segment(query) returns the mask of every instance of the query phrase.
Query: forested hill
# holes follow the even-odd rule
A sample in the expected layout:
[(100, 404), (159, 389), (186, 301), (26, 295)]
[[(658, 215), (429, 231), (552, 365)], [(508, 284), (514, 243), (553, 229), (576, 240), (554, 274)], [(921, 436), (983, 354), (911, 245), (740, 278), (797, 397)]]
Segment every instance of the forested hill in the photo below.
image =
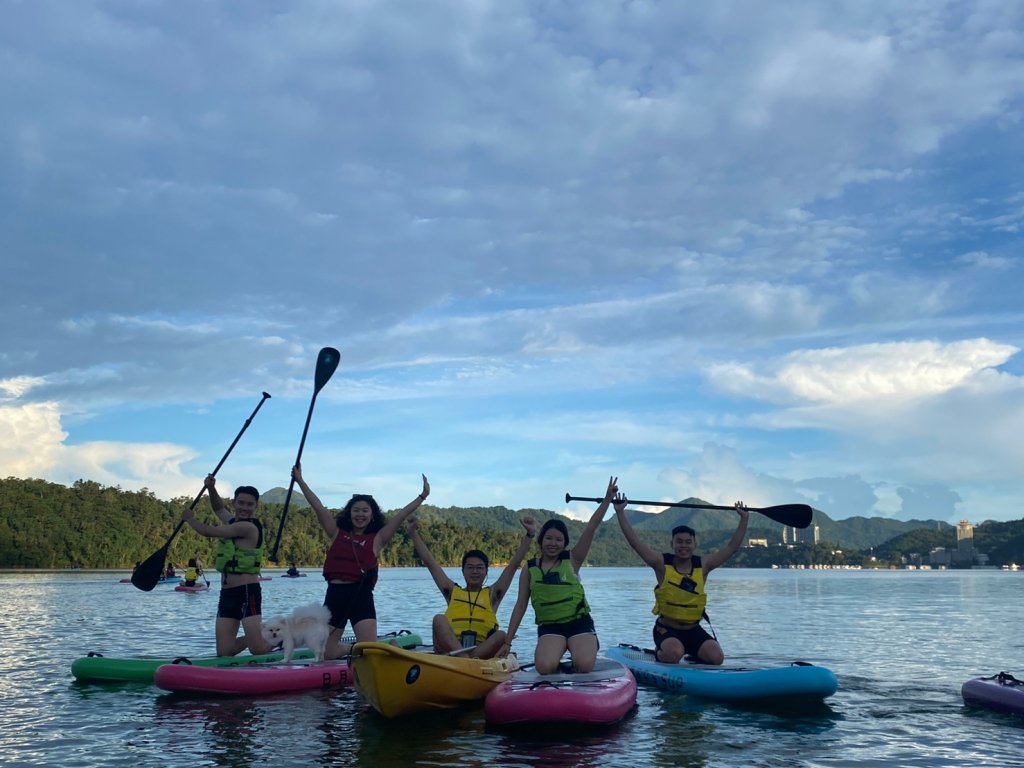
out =
[[(165, 543), (192, 497), (161, 501), (146, 489), (133, 492), (80, 479), (70, 487), (36, 479), (0, 479), (0, 568), (126, 568), (148, 556)], [(578, 540), (585, 524), (541, 509), (510, 510), (504, 507), (437, 508), (425, 504), (418, 513), (423, 523), (422, 532), (441, 563), (457, 564), (466, 548), (484, 548), (495, 562), (507, 561), (521, 540), (520, 518), (531, 514), (539, 523), (556, 516), (565, 521), (573, 541)], [(642, 538), (655, 549), (668, 549), (668, 530), (682, 522), (697, 529), (702, 550), (709, 551), (723, 545), (736, 525), (736, 514), (731, 511), (669, 509), (656, 515), (633, 511), (629, 514)], [(911, 523), (877, 518), (835, 522), (816, 509), (813, 522), (820, 527), (820, 539), (848, 550), (877, 547), (896, 536), (920, 529), (948, 534), (951, 527), (931, 520)], [(293, 492), (280, 552), (282, 562), (294, 561), (305, 566), (321, 565), (327, 540), (301, 494)], [(626, 543), (613, 516), (600, 527), (587, 561), (592, 565), (632, 565), (640, 562)], [(171, 550), (171, 560), (180, 563), (195, 555), (212, 564), (215, 544), (186, 527), (178, 535)], [(269, 552), (279, 521), (286, 489), (274, 488), (262, 495), (259, 517), (265, 525)], [(417, 564), (412, 546), (403, 528), (383, 552), (382, 563), (389, 565)], [(773, 544), (781, 541), (782, 526), (753, 512), (746, 538), (764, 538)], [(214, 520), (205, 496), (196, 509), (201, 519)], [(810, 539), (810, 529), (799, 533), (801, 541)]]

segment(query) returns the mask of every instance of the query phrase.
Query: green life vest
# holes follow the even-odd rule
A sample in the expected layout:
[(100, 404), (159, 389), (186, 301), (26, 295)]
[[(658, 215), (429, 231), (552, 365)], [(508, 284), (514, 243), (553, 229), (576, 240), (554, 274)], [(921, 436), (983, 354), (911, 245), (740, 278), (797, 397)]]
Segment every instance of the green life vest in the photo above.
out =
[(565, 623), (589, 614), (590, 609), (586, 599), (584, 589), (573, 569), (569, 552), (563, 552), (558, 565), (545, 572), (539, 567), (540, 559), (530, 560), (528, 564), (531, 588), (531, 603), (535, 612), (536, 623), (540, 625)]
[[(215, 564), (216, 571), (226, 574), (259, 574), (263, 558), (263, 529), (259, 520), (252, 519), (248, 520), (257, 527), (259, 534), (257, 548), (240, 548), (236, 546), (234, 538), (221, 539), (218, 546)], [(233, 517), (228, 524), (237, 522)]]

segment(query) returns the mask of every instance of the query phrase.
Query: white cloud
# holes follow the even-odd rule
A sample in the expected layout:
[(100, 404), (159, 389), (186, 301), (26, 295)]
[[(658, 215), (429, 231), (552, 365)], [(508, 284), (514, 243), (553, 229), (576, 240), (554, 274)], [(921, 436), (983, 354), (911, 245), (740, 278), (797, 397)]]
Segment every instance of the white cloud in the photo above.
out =
[(891, 402), (937, 395), (964, 385), (983, 371), (1002, 365), (1018, 352), (1019, 348), (985, 339), (974, 339), (944, 344), (932, 341), (875, 343), (848, 347), (796, 351), (763, 366), (760, 371), (744, 364), (718, 364), (710, 366), (707, 373), (711, 382), (724, 391), (759, 399), (786, 399), (796, 402), (822, 403), (838, 406), (868, 402), (872, 407)]

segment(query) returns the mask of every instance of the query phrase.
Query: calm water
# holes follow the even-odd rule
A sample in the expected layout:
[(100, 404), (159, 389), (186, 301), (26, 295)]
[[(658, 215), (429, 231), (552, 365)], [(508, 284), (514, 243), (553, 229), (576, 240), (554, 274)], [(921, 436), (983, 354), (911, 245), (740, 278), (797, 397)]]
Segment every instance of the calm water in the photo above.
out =
[[(117, 582), (123, 573), (0, 574), (5, 603), (0, 620), (0, 762), (8, 766), (198, 767), (361, 765), (377, 768), (428, 766), (1019, 766), (1024, 764), (1024, 720), (965, 708), (958, 692), (964, 679), (1003, 670), (1024, 675), (1024, 574), (994, 571), (896, 572), (721, 570), (713, 574), (710, 615), (728, 657), (753, 664), (807, 660), (830, 667), (839, 677), (840, 691), (818, 710), (795, 713), (764, 712), (695, 700), (641, 687), (636, 714), (604, 733), (530, 739), (487, 730), (481, 707), (395, 721), (383, 720), (350, 689), (249, 699), (183, 699), (144, 684), (79, 685), (69, 675), (72, 660), (93, 650), (112, 656), (211, 654), (217, 589), (201, 594), (176, 593), (168, 585), (147, 594)], [(647, 568), (584, 569), (583, 575), (602, 642), (650, 645), (652, 576)], [(428, 637), (430, 616), (444, 605), (425, 569), (384, 569), (376, 594), (381, 630), (410, 629)], [(264, 582), (265, 612), (269, 614), (323, 598), (324, 582), (315, 574), (303, 579)], [(521, 658), (532, 656), (531, 619), (516, 646)], [(498, 615), (506, 622), (512, 606), (510, 598)]]

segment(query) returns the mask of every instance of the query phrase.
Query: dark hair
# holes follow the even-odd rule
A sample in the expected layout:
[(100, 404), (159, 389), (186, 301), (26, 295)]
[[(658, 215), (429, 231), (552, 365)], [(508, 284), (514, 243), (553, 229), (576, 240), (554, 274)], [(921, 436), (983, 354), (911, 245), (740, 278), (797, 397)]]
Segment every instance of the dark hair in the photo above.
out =
[(679, 525), (672, 529), (671, 536), (674, 537), (678, 534), (685, 533), (690, 535), (696, 539), (696, 531), (689, 526), (683, 525)]
[(240, 486), (234, 490), (234, 497), (236, 500), (239, 494), (246, 494), (254, 496), (258, 502), (260, 495), (257, 489), (252, 486)]
[(478, 558), (484, 562), (485, 567), (489, 567), (489, 559), (485, 553), (478, 549), (473, 549), (468, 551), (463, 555), (461, 568), (465, 568), (467, 559), (472, 558)]
[(567, 527), (563, 521), (556, 519), (549, 519), (542, 526), (538, 535), (538, 541), (542, 541), (545, 535), (549, 530), (554, 529), (562, 533), (565, 540), (564, 548), (568, 548), (570, 539), (569, 538)]
[(193, 557), (188, 560), (188, 566), (191, 567), (198, 567), (197, 559)]
[(362, 501), (368, 503), (372, 512), (372, 519), (365, 529), (365, 533), (375, 533), (381, 530), (385, 524), (385, 518), (377, 501), (370, 494), (354, 494), (336, 518), (336, 523), (338, 527), (348, 532), (353, 532), (353, 526), (351, 516), (351, 510), (355, 503)]

